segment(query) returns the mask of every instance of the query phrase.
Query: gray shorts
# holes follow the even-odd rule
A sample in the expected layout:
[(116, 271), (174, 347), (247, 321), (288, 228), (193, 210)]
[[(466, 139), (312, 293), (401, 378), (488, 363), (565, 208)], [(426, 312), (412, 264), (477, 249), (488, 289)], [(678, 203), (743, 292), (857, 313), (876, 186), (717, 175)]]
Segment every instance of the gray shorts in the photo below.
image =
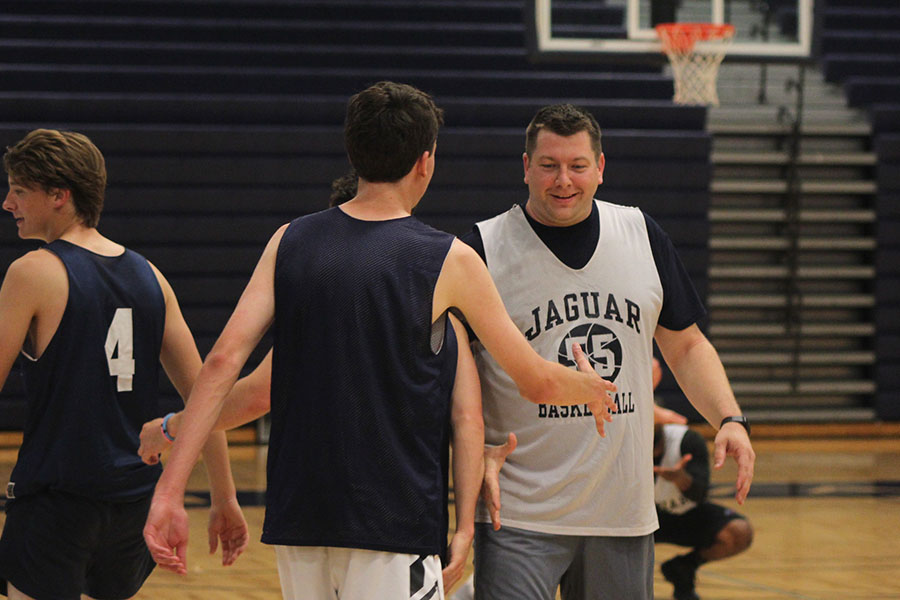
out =
[(478, 523), (476, 527), (475, 544), (475, 600), (555, 600), (558, 585), (562, 600), (653, 600), (654, 539), (652, 534), (634, 537), (577, 536), (545, 534), (504, 526), (497, 532), (488, 524)]

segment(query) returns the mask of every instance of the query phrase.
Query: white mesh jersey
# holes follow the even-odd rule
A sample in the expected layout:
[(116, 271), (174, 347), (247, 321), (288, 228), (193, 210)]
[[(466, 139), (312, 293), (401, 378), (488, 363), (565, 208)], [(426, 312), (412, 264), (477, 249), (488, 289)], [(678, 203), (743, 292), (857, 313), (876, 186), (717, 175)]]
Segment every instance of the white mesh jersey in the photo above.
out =
[[(636, 536), (649, 534), (658, 528), (653, 493), (653, 396), (651, 376), (652, 341), (663, 299), (662, 288), (650, 247), (644, 216), (639, 209), (598, 202), (600, 234), (596, 251), (583, 269), (572, 269), (557, 259), (532, 229), (519, 206), (477, 225), (484, 244), (486, 263), (513, 320), (541, 357), (574, 367), (571, 348), (573, 342), (581, 343), (596, 371), (619, 387), (614, 397), (620, 410), (606, 426), (606, 438), (597, 433), (594, 420), (584, 405), (567, 407), (534, 404), (521, 398), (513, 381), (477, 341), (474, 348), (482, 385), (486, 442), (501, 444), (509, 431), (516, 432), (519, 447), (509, 456), (500, 474), (503, 524), (532, 531), (568, 535)], [(489, 522), (488, 513), (480, 505), (478, 521)]]
[[(657, 477), (654, 490), (655, 502), (661, 509), (674, 514), (683, 514), (697, 506), (696, 502), (687, 498), (675, 484), (661, 477)], [(681, 444), (688, 429), (687, 425), (667, 424), (662, 429), (664, 437), (665, 450), (660, 462), (660, 467), (675, 467), (682, 458)]]

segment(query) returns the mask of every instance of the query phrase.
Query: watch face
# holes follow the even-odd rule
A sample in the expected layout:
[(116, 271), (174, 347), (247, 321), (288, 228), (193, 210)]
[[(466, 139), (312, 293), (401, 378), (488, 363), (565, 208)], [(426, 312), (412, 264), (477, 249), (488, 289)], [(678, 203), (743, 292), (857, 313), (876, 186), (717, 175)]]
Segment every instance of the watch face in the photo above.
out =
[(731, 417), (726, 417), (722, 422), (720, 426), (730, 422), (734, 422), (739, 424), (743, 426), (746, 430), (749, 435), (750, 431), (750, 426), (749, 422), (747, 418), (743, 416), (733, 416)]

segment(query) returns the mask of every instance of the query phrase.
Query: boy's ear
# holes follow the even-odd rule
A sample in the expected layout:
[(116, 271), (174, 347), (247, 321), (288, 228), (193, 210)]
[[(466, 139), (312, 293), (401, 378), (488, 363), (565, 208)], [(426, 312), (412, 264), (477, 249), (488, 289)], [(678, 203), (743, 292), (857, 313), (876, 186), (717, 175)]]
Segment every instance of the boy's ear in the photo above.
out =
[(428, 161), (432, 154), (432, 151), (425, 151), (420, 157), (417, 161), (415, 167), (418, 173), (423, 176), (426, 176), (428, 171), (428, 166), (427, 168)]
[(72, 194), (71, 190), (64, 188), (53, 188), (47, 193), (51, 196), (55, 209), (63, 206), (66, 202), (70, 202), (72, 199)]

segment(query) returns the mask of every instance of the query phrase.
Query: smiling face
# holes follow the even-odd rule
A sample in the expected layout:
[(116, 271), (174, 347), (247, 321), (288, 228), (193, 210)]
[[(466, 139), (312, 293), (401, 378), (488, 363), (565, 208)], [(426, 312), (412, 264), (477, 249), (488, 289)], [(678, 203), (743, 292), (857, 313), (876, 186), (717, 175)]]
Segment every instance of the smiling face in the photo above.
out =
[(537, 135), (535, 146), (530, 156), (526, 153), (523, 157), (526, 182), (529, 188), (529, 198), (525, 208), (533, 218), (544, 225), (560, 227), (569, 226), (579, 223), (590, 215), (595, 192), (601, 183), (605, 161), (603, 154), (595, 156), (588, 131), (581, 131), (570, 136), (563, 136), (543, 128)]
[(2, 205), (3, 209), (11, 213), (16, 221), (19, 237), (23, 239), (41, 239), (48, 242), (48, 233), (54, 213), (54, 204), (57, 194), (55, 190), (46, 191), (37, 186), (31, 187), (20, 184), (9, 177), (9, 190)]

